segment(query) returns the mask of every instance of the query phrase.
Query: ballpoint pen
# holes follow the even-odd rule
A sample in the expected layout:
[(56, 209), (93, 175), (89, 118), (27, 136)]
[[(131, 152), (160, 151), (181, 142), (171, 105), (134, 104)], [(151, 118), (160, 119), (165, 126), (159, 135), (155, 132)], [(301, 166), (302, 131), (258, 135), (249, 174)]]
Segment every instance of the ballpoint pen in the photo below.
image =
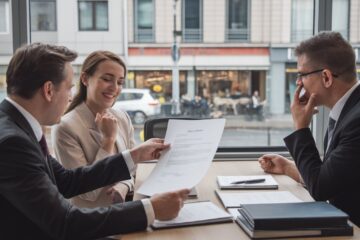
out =
[(265, 178), (261, 178), (259, 179), (244, 180), (231, 182), (231, 184), (249, 184), (258, 183), (265, 182)]

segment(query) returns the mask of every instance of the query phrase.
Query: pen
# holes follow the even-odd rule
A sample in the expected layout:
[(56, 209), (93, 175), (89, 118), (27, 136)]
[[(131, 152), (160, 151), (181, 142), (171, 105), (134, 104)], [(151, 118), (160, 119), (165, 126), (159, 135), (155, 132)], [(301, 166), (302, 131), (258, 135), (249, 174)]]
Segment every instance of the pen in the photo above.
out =
[(245, 184), (260, 183), (265, 182), (265, 178), (261, 178), (259, 179), (243, 180), (239, 181), (231, 182), (231, 184)]

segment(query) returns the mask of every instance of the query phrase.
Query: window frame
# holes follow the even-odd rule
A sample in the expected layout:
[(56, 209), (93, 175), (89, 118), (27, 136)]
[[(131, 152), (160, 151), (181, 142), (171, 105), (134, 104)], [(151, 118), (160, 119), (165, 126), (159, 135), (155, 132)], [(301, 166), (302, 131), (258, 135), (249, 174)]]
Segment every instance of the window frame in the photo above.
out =
[[(183, 43), (202, 43), (203, 41), (203, 34), (204, 30), (203, 25), (203, 0), (198, 0), (199, 2), (199, 16), (198, 14), (199, 22), (199, 28), (197, 30), (199, 31), (199, 35), (198, 39), (194, 40), (189, 39), (185, 39), (185, 33), (187, 30), (185, 25), (186, 17), (186, 0), (183, 0), (182, 3), (182, 15), (181, 13), (182, 21), (181, 27), (182, 25), (182, 39), (181, 39)], [(196, 28), (192, 29), (193, 30), (195, 30), (195, 29)]]
[[(109, 31), (109, 4), (108, 0), (78, 0), (78, 30), (81, 32), (87, 32), (91, 31), (100, 32), (104, 32)], [(91, 3), (92, 15), (92, 27), (89, 29), (81, 29), (81, 14), (80, 3), (82, 2), (87, 3)], [(107, 23), (106, 29), (98, 29), (97, 26), (97, 7), (96, 7), (98, 3), (106, 3)]]
[(156, 10), (155, 5), (155, 1), (153, 0), (151, 0), (152, 4), (152, 12), (153, 10), (152, 19), (151, 38), (147, 39), (142, 39), (139, 34), (138, 22), (138, 11), (139, 1), (142, 1), (140, 0), (135, 0), (134, 3), (134, 42), (139, 43), (154, 43), (155, 41), (155, 27), (156, 21), (155, 16)]
[(225, 42), (228, 43), (240, 43), (247, 42), (251, 41), (251, 0), (244, 0), (247, 1), (247, 35), (246, 39), (229, 39), (229, 32), (230, 30), (229, 25), (229, 21), (230, 15), (229, 10), (230, 6), (229, 5), (231, 0), (226, 0), (225, 13), (225, 27), (224, 31), (225, 37)]
[(54, 13), (53, 11), (54, 17), (54, 29), (52, 30), (33, 30), (31, 26), (31, 10), (30, 13), (30, 28), (31, 32), (56, 32), (57, 30), (57, 0), (30, 0), (30, 10), (31, 8), (31, 3), (36, 2), (50, 3), (54, 3)]

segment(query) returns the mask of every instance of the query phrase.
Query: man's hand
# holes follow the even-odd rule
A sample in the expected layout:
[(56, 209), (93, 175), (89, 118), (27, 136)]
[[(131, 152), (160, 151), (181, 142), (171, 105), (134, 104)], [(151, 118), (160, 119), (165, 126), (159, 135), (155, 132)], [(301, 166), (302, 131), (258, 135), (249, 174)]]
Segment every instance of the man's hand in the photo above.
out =
[(158, 159), (160, 156), (161, 151), (165, 150), (165, 149), (169, 148), (170, 144), (164, 144), (164, 140), (162, 139), (156, 138), (152, 138), (132, 149), (130, 151), (131, 156), (134, 162), (137, 163), (148, 160)]
[(262, 169), (266, 172), (268, 173), (281, 174), (286, 174), (286, 171), (289, 166), (290, 165), (294, 163), (280, 155), (274, 154), (266, 154), (259, 158), (258, 160)]
[(311, 121), (313, 114), (316, 113), (315, 106), (316, 108), (316, 95), (312, 93), (308, 99), (305, 99), (302, 95), (300, 98), (300, 93), (302, 88), (303, 88), (302, 84), (298, 84), (298, 85), (295, 92), (293, 101), (291, 105), (291, 111), (295, 127), (296, 130), (308, 127)]
[(155, 219), (164, 221), (165, 220), (169, 220), (174, 218), (177, 217), (180, 210), (183, 206), (184, 202), (187, 198), (190, 191), (189, 189), (183, 189), (177, 191), (160, 194), (156, 194), (150, 198), (151, 203), (154, 210), (155, 215)]
[(275, 174), (284, 174), (290, 177), (296, 181), (300, 183), (304, 183), (299, 172), (294, 162), (280, 155), (276, 154), (267, 154), (265, 155), (264, 155), (258, 159), (259, 162), (261, 167), (265, 172)]

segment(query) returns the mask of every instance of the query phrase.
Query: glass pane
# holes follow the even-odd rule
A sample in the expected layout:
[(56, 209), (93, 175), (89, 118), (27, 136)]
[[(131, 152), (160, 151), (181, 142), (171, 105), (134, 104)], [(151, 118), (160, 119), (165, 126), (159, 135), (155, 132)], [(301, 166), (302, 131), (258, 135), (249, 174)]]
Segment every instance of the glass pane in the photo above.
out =
[(313, 0), (293, 0), (292, 5), (292, 41), (295, 42), (300, 42), (300, 41), (310, 37), (313, 33), (313, 20), (314, 4)]
[(56, 3), (53, 1), (46, 2), (44, 1), (38, 2), (40, 1), (31, 1), (30, 9), (31, 19), (31, 30), (34, 31), (55, 31), (56, 29)]
[(9, 32), (9, 2), (7, 1), (0, 1), (0, 33), (5, 33)]
[(247, 18), (248, 9), (247, 4), (248, 0), (229, 0), (229, 6), (228, 13), (229, 11), (228, 27), (231, 29), (241, 29), (246, 28), (248, 27)]
[(96, 30), (107, 30), (108, 28), (108, 3), (106, 2), (98, 2), (96, 5)]
[(248, 40), (249, 36), (248, 21), (248, 0), (228, 0), (227, 13), (228, 11), (227, 22), (226, 37), (228, 41), (239, 41)]
[(12, 33), (11, 28), (12, 28), (10, 19), (11, 19), (10, 5), (9, 1), (5, 1), (1, 0), (0, 3), (0, 102), (6, 97), (6, 72), (9, 59), (12, 54), (13, 48), (12, 39)]
[(91, 30), (94, 28), (93, 23), (94, 14), (93, 11), (93, 3), (91, 2), (79, 2), (79, 14), (80, 30)]
[(196, 29), (200, 28), (200, 0), (186, 0), (185, 3), (185, 28), (188, 29)]
[(333, 0), (332, 11), (332, 30), (340, 32), (344, 38), (348, 39), (348, 27), (349, 18), (344, 16), (349, 16), (349, 0)]
[(137, 13), (138, 17), (137, 21), (139, 30), (140, 29), (152, 29), (153, 23), (153, 4), (152, 0), (138, 0), (138, 11)]

